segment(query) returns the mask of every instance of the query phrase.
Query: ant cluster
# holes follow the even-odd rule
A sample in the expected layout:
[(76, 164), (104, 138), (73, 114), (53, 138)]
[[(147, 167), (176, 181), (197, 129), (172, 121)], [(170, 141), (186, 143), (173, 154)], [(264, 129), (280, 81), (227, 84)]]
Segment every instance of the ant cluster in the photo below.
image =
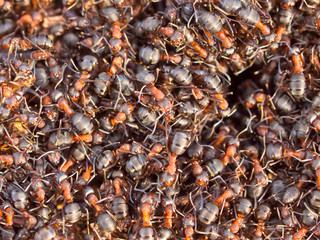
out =
[(320, 130), (320, 95), (317, 91), (320, 86), (320, 0), (142, 0), (0, 0), (0, 235), (2, 240), (25, 239), (46, 240), (71, 239), (129, 239), (146, 240), (197, 239), (201, 240), (230, 239), (320, 239), (320, 143), (318, 134)]

